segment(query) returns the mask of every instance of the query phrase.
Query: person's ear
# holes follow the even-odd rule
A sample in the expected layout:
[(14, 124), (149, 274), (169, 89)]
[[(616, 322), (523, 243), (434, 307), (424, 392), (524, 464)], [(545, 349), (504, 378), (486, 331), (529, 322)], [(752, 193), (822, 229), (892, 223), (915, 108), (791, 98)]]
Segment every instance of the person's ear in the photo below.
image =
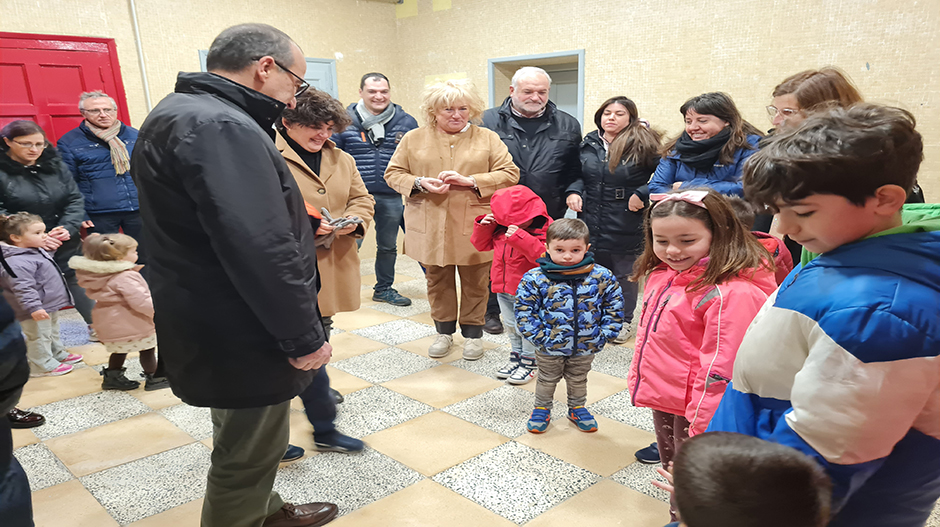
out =
[(21, 235), (15, 234), (10, 234), (9, 237), (10, 241), (15, 245), (21, 242), (22, 242), (23, 238)]
[(591, 249), (591, 245), (592, 244), (588, 243), (585, 250), (586, 252), (590, 250)]
[(874, 197), (874, 213), (884, 216), (892, 216), (901, 210), (907, 198), (907, 193), (902, 187), (892, 184), (884, 185), (876, 189)]
[(259, 81), (264, 82), (268, 80), (272, 73), (277, 67), (272, 56), (264, 56), (258, 60), (255, 69), (255, 75)]

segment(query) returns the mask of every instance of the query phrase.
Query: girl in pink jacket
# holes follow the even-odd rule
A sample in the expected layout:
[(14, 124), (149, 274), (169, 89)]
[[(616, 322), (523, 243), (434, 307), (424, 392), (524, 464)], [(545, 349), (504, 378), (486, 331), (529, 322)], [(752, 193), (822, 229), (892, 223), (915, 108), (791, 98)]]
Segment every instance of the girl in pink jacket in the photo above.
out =
[(154, 309), (149, 288), (139, 271), (143, 267), (137, 264), (137, 240), (124, 234), (92, 234), (85, 239), (83, 245), (84, 256), (74, 256), (69, 261), (69, 266), (75, 269), (79, 284), (84, 288), (88, 296), (96, 301), (92, 314), (94, 328), (110, 356), (108, 367), (100, 372), (103, 377), (102, 389), (131, 390), (138, 388), (140, 383), (126, 378), (124, 364), (128, 353), (139, 352), (141, 365), (146, 379), (145, 390), (150, 391), (168, 387), (167, 378), (155, 376), (157, 361), (155, 353), (156, 341), (155, 327), (153, 321)]
[(654, 203), (647, 213), (645, 228), (645, 247), (635, 266), (632, 281), (647, 276), (634, 354), (628, 379), (634, 406), (652, 408), (657, 441), (664, 468), (671, 461), (680, 442), (688, 437), (705, 431), (731, 377), (735, 354), (748, 326), (768, 296), (776, 288), (771, 255), (736, 217), (727, 200), (713, 190), (691, 190), (650, 196)]

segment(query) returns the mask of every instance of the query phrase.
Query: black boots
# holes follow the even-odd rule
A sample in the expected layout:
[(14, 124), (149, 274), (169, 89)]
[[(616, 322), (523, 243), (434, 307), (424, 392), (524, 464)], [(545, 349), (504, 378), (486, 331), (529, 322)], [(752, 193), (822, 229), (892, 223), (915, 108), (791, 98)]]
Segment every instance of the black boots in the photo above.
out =
[(127, 368), (120, 368), (118, 369), (103, 369), (100, 373), (104, 378), (101, 385), (103, 390), (121, 390), (125, 391), (130, 390), (134, 390), (140, 386), (139, 382), (127, 379), (124, 374)]

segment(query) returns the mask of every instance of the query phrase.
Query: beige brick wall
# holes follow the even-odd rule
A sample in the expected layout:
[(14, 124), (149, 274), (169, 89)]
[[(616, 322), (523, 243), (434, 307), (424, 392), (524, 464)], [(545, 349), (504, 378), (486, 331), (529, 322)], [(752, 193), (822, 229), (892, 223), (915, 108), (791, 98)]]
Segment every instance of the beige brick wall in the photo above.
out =
[[(770, 126), (763, 109), (770, 102), (772, 87), (791, 73), (830, 64), (848, 71), (868, 100), (903, 106), (915, 114), (926, 143), (926, 160), (920, 176), (930, 200), (940, 202), (940, 0), (901, 3), (893, 0), (680, 0), (615, 2), (608, 0), (458, 0), (435, 3), (431, 0), (406, 0), (406, 4), (417, 4), (416, 11), (379, 0), (136, 0), (151, 93), (154, 104), (172, 90), (177, 71), (198, 71), (198, 49), (205, 49), (222, 28), (246, 21), (270, 22), (295, 38), (309, 57), (335, 58), (337, 51), (344, 56), (337, 64), (340, 98), (347, 104), (357, 99), (358, 78), (366, 71), (383, 70), (392, 78), (393, 98), (416, 115), (426, 76), (465, 72), (486, 96), (487, 58), (586, 49), (585, 123), (588, 131), (596, 106), (610, 95), (625, 94), (637, 102), (642, 116), (670, 134), (679, 133), (682, 121), (677, 109), (686, 98), (707, 91), (721, 90), (732, 94), (747, 119), (762, 129)], [(133, 124), (139, 125), (147, 114), (128, 5), (124, 0), (0, 0), (0, 31), (115, 37)]]

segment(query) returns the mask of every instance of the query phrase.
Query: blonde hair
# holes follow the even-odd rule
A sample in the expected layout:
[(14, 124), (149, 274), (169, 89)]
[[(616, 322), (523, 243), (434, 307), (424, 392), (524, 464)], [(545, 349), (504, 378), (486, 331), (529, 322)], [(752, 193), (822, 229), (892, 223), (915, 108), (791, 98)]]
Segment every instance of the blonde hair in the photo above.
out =
[(459, 80), (450, 80), (438, 82), (427, 87), (424, 92), (421, 108), (425, 118), (425, 125), (431, 128), (436, 126), (436, 114), (439, 110), (449, 107), (457, 101), (463, 101), (470, 109), (469, 121), (478, 122), (485, 109), (485, 104), (482, 98), (476, 91), (471, 81), (467, 79)]
[(138, 247), (138, 243), (133, 237), (119, 233), (112, 234), (94, 234), (87, 236), (83, 243), (83, 253), (86, 258), (99, 261), (115, 261), (123, 259), (130, 251)]
[(40, 223), (45, 223), (40, 216), (23, 211), (10, 215), (0, 216), (0, 239), (10, 244), (14, 244), (9, 236), (14, 235), (22, 236), (24, 231), (30, 226)]

